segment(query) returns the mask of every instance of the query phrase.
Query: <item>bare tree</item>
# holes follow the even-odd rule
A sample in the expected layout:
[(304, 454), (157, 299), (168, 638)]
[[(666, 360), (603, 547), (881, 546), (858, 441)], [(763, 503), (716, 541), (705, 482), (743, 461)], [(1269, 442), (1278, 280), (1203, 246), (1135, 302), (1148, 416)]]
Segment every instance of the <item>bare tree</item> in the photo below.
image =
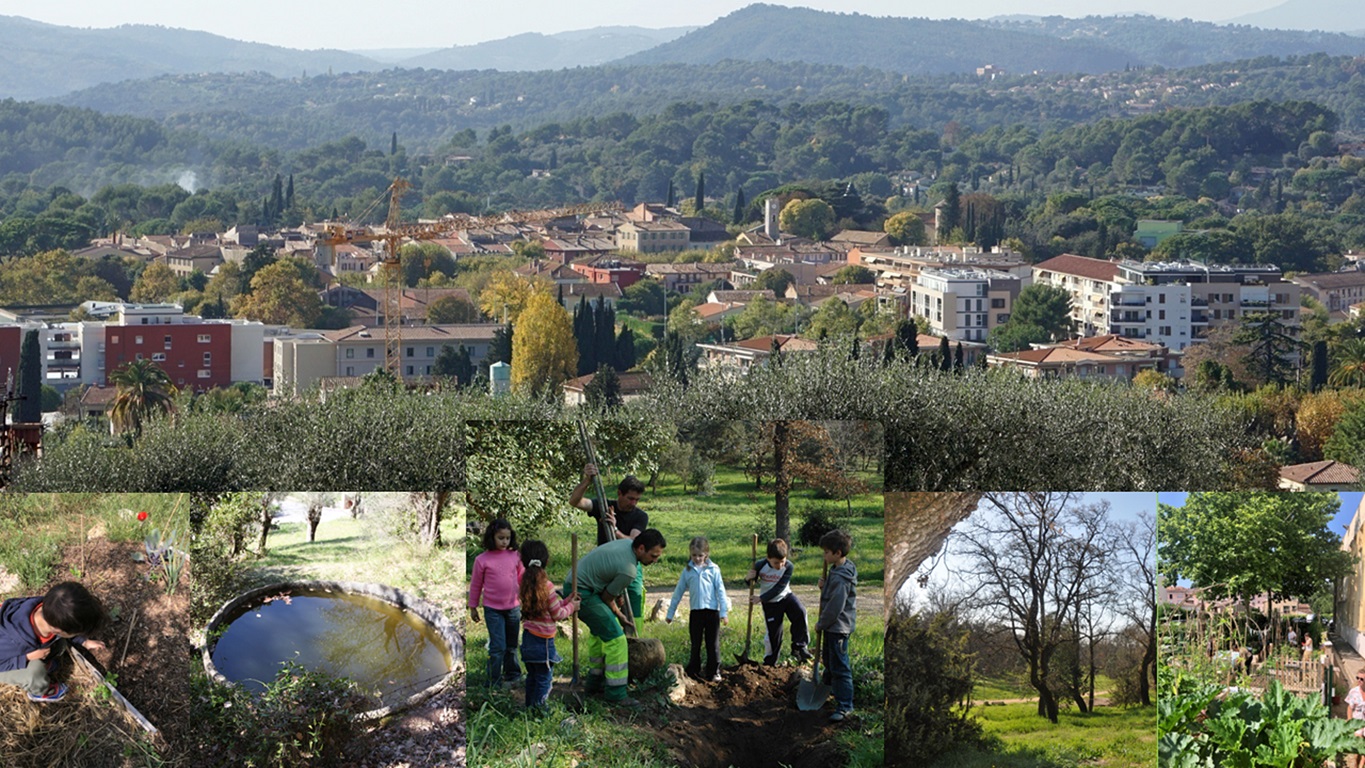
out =
[(1142, 705), (1151, 705), (1151, 684), (1157, 660), (1157, 617), (1155, 560), (1156, 530), (1154, 515), (1144, 512), (1132, 523), (1116, 526), (1115, 547), (1120, 561), (1123, 588), (1120, 593), (1119, 612), (1134, 627), (1138, 629), (1144, 648), (1136, 687)]
[(969, 570), (979, 585), (976, 593), (984, 612), (993, 616), (1012, 631), (1015, 648), (1028, 665), (1030, 685), (1039, 693), (1038, 714), (1056, 724), (1060, 705), (1049, 681), (1054, 659), (1060, 647), (1070, 639), (1079, 606), (1089, 597), (1104, 563), (1104, 535), (1107, 524), (1108, 503), (1082, 505), (1067, 493), (985, 494), (987, 514), (977, 514), (963, 537), (964, 552), (971, 562)]

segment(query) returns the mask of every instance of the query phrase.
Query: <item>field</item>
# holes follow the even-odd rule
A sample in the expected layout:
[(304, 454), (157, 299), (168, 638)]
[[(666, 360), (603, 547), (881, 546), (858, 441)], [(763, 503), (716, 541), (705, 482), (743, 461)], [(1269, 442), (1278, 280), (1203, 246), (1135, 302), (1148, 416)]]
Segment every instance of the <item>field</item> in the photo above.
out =
[(1154, 764), (1156, 756), (1155, 707), (1098, 707), (1094, 713), (1082, 714), (1073, 709), (1063, 710), (1056, 726), (1039, 716), (1034, 703), (1016, 703), (978, 708), (976, 714), (988, 737), (998, 738), (998, 747), (993, 749), (960, 748), (947, 754), (935, 763), (935, 768), (1071, 768), (1075, 766), (1103, 766), (1107, 768), (1148, 768)]
[[(662, 560), (645, 568), (646, 618), (657, 609), (658, 620), (641, 624), (641, 635), (662, 640), (669, 663), (683, 663), (689, 652), (685, 597), (673, 625), (662, 622), (675, 584), (687, 559), (689, 539), (702, 534), (709, 538), (711, 559), (721, 568), (732, 605), (728, 625), (721, 628), (722, 684), (687, 683), (687, 697), (676, 707), (665, 696), (673, 679), (663, 671), (633, 686), (631, 695), (642, 704), (631, 711), (613, 710), (596, 699), (569, 692), (572, 652), (569, 637), (560, 637), (556, 644), (565, 661), (557, 667), (550, 711), (540, 717), (523, 713), (521, 692), (486, 688), (487, 634), (483, 624), (467, 625), (470, 717), (470, 765), (571, 765), (574, 761), (600, 766), (743, 765), (880, 766), (882, 762), (882, 625), (883, 524), (880, 494), (853, 497), (849, 515), (842, 501), (816, 500), (810, 492), (794, 492), (791, 499), (793, 537), (809, 510), (819, 508), (840, 514), (837, 523), (854, 537), (851, 558), (859, 569), (858, 626), (850, 644), (855, 680), (855, 717), (837, 725), (826, 722), (829, 711), (801, 712), (796, 708), (796, 686), (811, 669), (794, 667), (786, 653), (779, 668), (737, 664), (745, 643), (747, 589), (741, 578), (752, 563), (752, 536), (758, 532), (760, 558), (774, 527), (771, 492), (754, 492), (753, 483), (735, 469), (717, 468), (714, 495), (696, 496), (677, 482), (660, 482), (640, 503), (669, 542)], [(813, 627), (822, 559), (818, 546), (798, 545), (792, 551), (794, 589), (804, 603)], [(551, 577), (561, 581), (569, 574), (570, 530), (519, 532), (519, 539), (541, 538), (551, 550)], [(595, 541), (594, 521), (583, 514), (576, 528), (581, 557)], [(762, 610), (756, 607), (749, 657), (761, 662), (763, 625)], [(467, 565), (481, 549), (471, 540)], [(790, 651), (788, 631), (783, 650)]]

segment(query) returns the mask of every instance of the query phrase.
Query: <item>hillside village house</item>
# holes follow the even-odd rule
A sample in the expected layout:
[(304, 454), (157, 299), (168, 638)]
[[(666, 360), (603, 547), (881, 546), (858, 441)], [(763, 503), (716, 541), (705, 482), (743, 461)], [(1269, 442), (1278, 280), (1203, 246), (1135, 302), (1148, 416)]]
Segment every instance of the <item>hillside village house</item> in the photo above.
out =
[(615, 233), (615, 242), (618, 250), (650, 253), (687, 250), (690, 246), (691, 229), (679, 222), (663, 219), (652, 221), (626, 221), (617, 227)]
[[(622, 372), (617, 374), (620, 388), (620, 392), (623, 402), (627, 402), (637, 399), (649, 391), (652, 384), (652, 376), (646, 372)], [(565, 406), (572, 407), (586, 404), (587, 400), (585, 392), (586, 388), (595, 377), (595, 372), (566, 381), (562, 386)]]
[(1305, 293), (1324, 305), (1328, 312), (1336, 316), (1332, 319), (1343, 319), (1348, 313), (1351, 306), (1365, 300), (1365, 271), (1353, 269), (1349, 271), (1320, 274), (1301, 274), (1292, 278), (1291, 282), (1299, 286)]
[(696, 345), (702, 350), (701, 366), (706, 368), (735, 367), (742, 370), (766, 362), (771, 355), (775, 342), (781, 354), (816, 351), (818, 344), (814, 341), (787, 334), (779, 334), (775, 336), (764, 336), (736, 342), (718, 344), (700, 343)]
[(658, 280), (666, 290), (681, 293), (689, 293), (695, 286), (717, 280), (728, 281), (732, 267), (730, 263), (702, 263), (669, 264), (647, 264), (645, 270), (646, 276)]

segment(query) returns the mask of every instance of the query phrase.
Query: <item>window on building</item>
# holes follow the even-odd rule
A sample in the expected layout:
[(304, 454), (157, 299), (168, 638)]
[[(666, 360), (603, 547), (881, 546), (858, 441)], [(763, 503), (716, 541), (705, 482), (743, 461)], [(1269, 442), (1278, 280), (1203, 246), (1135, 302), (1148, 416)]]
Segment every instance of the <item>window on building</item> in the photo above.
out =
[(135, 354), (135, 360), (139, 361), (143, 359), (143, 355), (140, 352)]
[(1000, 309), (1005, 307), (1005, 300), (1002, 298), (992, 298), (991, 301), (991, 309)]
[(405, 371), (405, 375), (412, 376), (414, 368), (411, 365), (407, 365)]
[(163, 344), (165, 349), (170, 350), (172, 347), (172, 337), (168, 335), (164, 337)]
[(345, 357), (348, 359), (353, 359), (355, 356), (355, 348), (347, 348), (345, 351)]
[(1167, 319), (1166, 318), (1166, 314), (1165, 310), (1159, 310), (1158, 315), (1158, 319), (1163, 320)]
[(140, 335), (136, 335), (134, 338), (134, 344), (139, 345), (143, 344), (143, 337)]
[(199, 369), (196, 376), (200, 379), (206, 379), (211, 378), (212, 372), (208, 369)]
[(151, 358), (153, 362), (163, 362), (166, 360), (166, 356), (164, 352), (160, 352), (158, 353), (154, 353)]
[(406, 357), (411, 358), (415, 356), (415, 348), (407, 347), (405, 355)]
[(354, 366), (347, 366), (345, 370), (345, 376), (354, 376)]
[(1158, 303), (1165, 304), (1167, 296), (1163, 293), (1160, 293), (1158, 299)]
[(197, 343), (210, 343), (212, 337), (208, 334), (197, 334)]
[(202, 364), (206, 366), (211, 365), (211, 352), (203, 352), (203, 362)]
[(434, 357), (435, 355), (434, 347), (426, 347), (425, 356), (428, 357)]
[(375, 349), (371, 347), (366, 349), (366, 357), (371, 359), (375, 357)]

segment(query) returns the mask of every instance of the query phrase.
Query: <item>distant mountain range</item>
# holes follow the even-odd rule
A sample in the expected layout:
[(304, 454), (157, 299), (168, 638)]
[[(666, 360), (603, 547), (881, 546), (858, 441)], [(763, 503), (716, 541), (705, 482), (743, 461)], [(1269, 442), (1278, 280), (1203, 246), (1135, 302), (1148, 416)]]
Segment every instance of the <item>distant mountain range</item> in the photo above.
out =
[(1321, 30), (1352, 33), (1360, 36), (1365, 28), (1365, 4), (1355, 0), (1288, 0), (1281, 4), (1265, 10), (1240, 16), (1227, 20), (1228, 24), (1250, 25), (1267, 29), (1304, 30)]
[[(1068, 18), (1019, 16), (979, 21), (915, 19), (828, 12), (756, 3), (700, 28), (649, 29), (625, 26), (603, 27), (549, 35), (530, 33), (478, 44), (417, 53), (400, 49), (372, 51), (372, 56), (333, 50), (304, 51), (237, 41), (206, 33), (150, 26), (129, 26), (100, 30), (60, 27), (16, 17), (0, 17), (0, 98), (46, 99), (103, 84), (172, 75), (261, 72), (280, 77), (394, 69), (540, 71), (599, 65), (707, 65), (729, 60), (790, 62), (868, 68), (906, 74), (969, 73), (989, 63), (1011, 74), (1036, 71), (1095, 73), (1140, 66), (1182, 67), (1268, 55), (1283, 56), (1321, 52), (1336, 55), (1365, 55), (1365, 38), (1336, 33), (1271, 30), (1140, 16)], [(1346, 8), (1358, 0), (1323, 0)]]
[(456, 46), (402, 60), (399, 66), (455, 70), (541, 71), (603, 64), (671, 41), (696, 28), (680, 27), (657, 29), (628, 26), (616, 26), (566, 32), (550, 35), (528, 33), (467, 46)]

